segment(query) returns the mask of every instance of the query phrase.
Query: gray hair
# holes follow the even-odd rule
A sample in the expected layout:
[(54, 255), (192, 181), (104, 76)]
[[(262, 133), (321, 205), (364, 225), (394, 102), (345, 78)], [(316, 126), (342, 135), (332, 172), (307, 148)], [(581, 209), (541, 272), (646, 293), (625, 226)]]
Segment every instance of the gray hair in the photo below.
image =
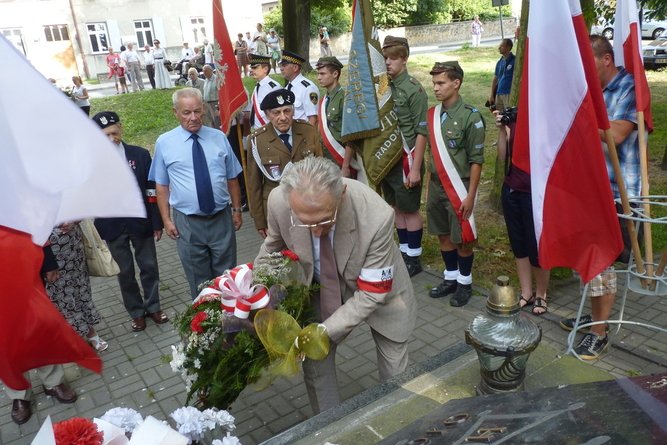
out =
[(284, 174), (281, 180), (281, 185), (283, 185), (289, 194), (292, 190), (298, 190), (299, 195), (307, 197), (316, 197), (326, 193), (330, 194), (337, 199), (341, 196), (344, 190), (344, 186), (340, 169), (334, 162), (322, 157), (310, 156), (292, 165)]
[(203, 103), (202, 94), (199, 89), (195, 88), (188, 87), (184, 88), (178, 90), (173, 93), (172, 98), (172, 103), (174, 108), (176, 108), (180, 100), (181, 99), (187, 97), (194, 97), (198, 99)]

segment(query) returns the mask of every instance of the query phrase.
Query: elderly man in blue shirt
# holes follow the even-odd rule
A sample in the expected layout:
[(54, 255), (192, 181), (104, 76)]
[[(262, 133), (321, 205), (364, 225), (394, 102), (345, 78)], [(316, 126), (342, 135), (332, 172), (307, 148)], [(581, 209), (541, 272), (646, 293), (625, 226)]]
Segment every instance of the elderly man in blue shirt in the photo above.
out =
[(241, 172), (241, 166), (234, 155), (227, 139), (221, 131), (202, 125), (204, 109), (201, 92), (192, 88), (185, 88), (175, 92), (172, 97), (174, 113), (181, 125), (161, 135), (156, 141), (154, 158), (149, 175), (156, 183), (158, 205), (167, 235), (178, 242), (178, 252), (194, 299), (198, 295), (197, 287), (203, 282), (217, 276), (236, 265), (236, 247), (235, 230), (239, 230), (242, 224), (242, 214), (240, 189), (237, 177)]

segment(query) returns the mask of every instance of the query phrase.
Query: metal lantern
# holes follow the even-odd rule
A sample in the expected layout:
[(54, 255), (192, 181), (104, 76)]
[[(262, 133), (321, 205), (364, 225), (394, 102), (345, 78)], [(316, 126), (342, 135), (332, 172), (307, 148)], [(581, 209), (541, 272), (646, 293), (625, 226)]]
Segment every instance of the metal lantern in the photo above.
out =
[(517, 391), (523, 388), (526, 364), (530, 354), (539, 344), (542, 335), (541, 328), (526, 316), (522, 316), (519, 301), (513, 289), (509, 284), (509, 277), (500, 275), (487, 300), (486, 307), (486, 313), (480, 314), (473, 319), (465, 333), (466, 342), (474, 347), (477, 352), (480, 365), (481, 381), (477, 388), (477, 394), (505, 393)]

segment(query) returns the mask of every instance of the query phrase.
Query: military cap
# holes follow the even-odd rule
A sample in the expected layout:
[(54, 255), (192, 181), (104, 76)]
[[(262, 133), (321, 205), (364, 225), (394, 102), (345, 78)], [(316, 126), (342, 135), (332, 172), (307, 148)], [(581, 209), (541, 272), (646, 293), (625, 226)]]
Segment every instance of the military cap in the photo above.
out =
[(316, 69), (319, 69), (326, 66), (332, 66), (340, 70), (342, 70), (342, 69), (344, 65), (334, 56), (328, 56), (326, 57), (322, 57), (318, 60), (316, 65)]
[(271, 63), (271, 57), (269, 56), (260, 55), (256, 54), (250, 54), (249, 57), (249, 62), (251, 66), (254, 65), (265, 64), (270, 65)]
[(402, 37), (388, 36), (386, 36), (383, 42), (382, 49), (384, 49), (395, 46), (403, 46), (408, 49), (408, 53), (409, 51), (409, 45), (407, 39)]
[(459, 61), (448, 61), (446, 62), (436, 62), (430, 72), (431, 75), (436, 75), (445, 72), (453, 70), (463, 78), (464, 73), (458, 62)]
[(105, 111), (98, 113), (92, 117), (92, 120), (102, 129), (106, 128), (112, 125), (118, 124), (120, 123), (120, 119), (116, 112), (109, 111)]
[(304, 58), (297, 54), (293, 52), (286, 50), (282, 50), (282, 58), (279, 63), (282, 64), (290, 63), (299, 65), (300, 66), (305, 62), (305, 58)]
[(281, 107), (288, 105), (293, 105), (295, 101), (295, 97), (294, 93), (286, 89), (279, 89), (271, 92), (266, 95), (262, 101), (260, 105), (260, 109), (264, 111)]

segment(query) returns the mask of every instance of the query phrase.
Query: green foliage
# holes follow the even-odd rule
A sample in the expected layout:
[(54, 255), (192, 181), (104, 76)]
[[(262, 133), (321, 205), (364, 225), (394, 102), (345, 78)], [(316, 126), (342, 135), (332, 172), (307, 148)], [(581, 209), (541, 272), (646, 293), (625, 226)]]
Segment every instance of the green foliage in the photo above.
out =
[(385, 29), (404, 25), (407, 21), (411, 14), (417, 12), (418, 0), (372, 0), (371, 7), (373, 11), (374, 23), (378, 28)]
[[(492, 6), (492, 2), (489, 0), (449, 0), (445, 2), (446, 6), (446, 12), (451, 15), (452, 20), (457, 21), (472, 20), (476, 14), (483, 21), (497, 18), (499, 15), (498, 8)], [(511, 7), (507, 5), (502, 7), (502, 12), (503, 16), (511, 16)]]
[[(312, 37), (317, 36), (319, 30), (319, 26), (326, 26), (330, 36), (338, 35), (349, 32), (351, 28), (351, 8), (341, 1), (341, 6), (332, 7), (332, 5), (322, 5), (315, 3), (311, 4), (310, 33)], [(280, 36), (284, 36), (284, 30), (282, 16), (282, 5), (280, 5), (264, 15), (264, 23), (267, 29), (274, 28)], [(334, 5), (339, 2), (333, 2)]]
[(418, 0), (417, 8), (415, 12), (411, 13), (406, 23), (410, 25), (442, 24), (451, 22), (452, 17), (446, 8), (446, 2), (439, 0)]

